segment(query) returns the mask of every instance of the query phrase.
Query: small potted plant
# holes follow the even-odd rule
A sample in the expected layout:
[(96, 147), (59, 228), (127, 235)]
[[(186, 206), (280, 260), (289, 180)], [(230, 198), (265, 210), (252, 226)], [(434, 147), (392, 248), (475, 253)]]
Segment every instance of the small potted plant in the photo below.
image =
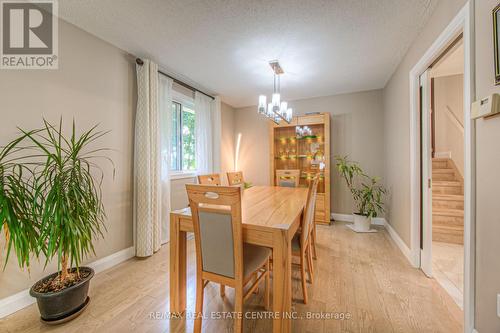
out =
[(341, 177), (345, 180), (346, 184), (352, 195), (356, 206), (356, 210), (353, 214), (354, 219), (354, 224), (353, 229), (358, 232), (369, 232), (372, 218), (377, 217), (378, 214), (384, 212), (383, 201), (383, 196), (388, 192), (383, 186), (379, 184), (379, 178), (375, 177), (371, 177), (365, 174), (357, 162), (350, 161), (345, 157), (336, 156), (336, 167)]
[(94, 274), (93, 268), (80, 266), (83, 259), (90, 253), (94, 253), (93, 240), (103, 233), (105, 214), (101, 196), (101, 186), (104, 172), (93, 162), (99, 153), (108, 149), (93, 149), (89, 146), (106, 133), (100, 132), (94, 127), (77, 136), (74, 122), (70, 138), (62, 134), (62, 120), (57, 128), (44, 120), (44, 128), (32, 131), (22, 131), (23, 135), (5, 147), (0, 155), (0, 226), (4, 229), (8, 242), (6, 262), (13, 247), (20, 268), (29, 267), (31, 254), (38, 258), (43, 254), (46, 266), (52, 259), (57, 258), (58, 271), (36, 282), (30, 290), (30, 295), (36, 298), (42, 320), (49, 323), (65, 322), (82, 312), (88, 303), (88, 292), (90, 281)]

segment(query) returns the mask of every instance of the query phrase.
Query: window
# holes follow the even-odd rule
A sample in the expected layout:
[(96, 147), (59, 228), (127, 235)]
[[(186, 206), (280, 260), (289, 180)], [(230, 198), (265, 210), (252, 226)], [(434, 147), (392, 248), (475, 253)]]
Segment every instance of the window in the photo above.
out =
[(191, 106), (174, 101), (172, 104), (172, 123), (171, 152), (170, 169), (173, 171), (193, 171), (196, 169), (195, 158), (195, 112)]

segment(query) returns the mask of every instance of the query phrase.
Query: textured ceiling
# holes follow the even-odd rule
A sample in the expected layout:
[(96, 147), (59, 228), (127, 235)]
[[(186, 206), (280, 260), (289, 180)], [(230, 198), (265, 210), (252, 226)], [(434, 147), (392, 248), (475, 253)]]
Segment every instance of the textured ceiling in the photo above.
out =
[(132, 54), (153, 59), (165, 70), (196, 86), (221, 95), (224, 101), (236, 107), (255, 105), (259, 94), (270, 94), (272, 89), (272, 72), (267, 63), (278, 58), (286, 73), (282, 76), (282, 97), (289, 100), (383, 88), (411, 44), (427, 21), (435, 6), (436, 0), (230, 0), (59, 0), (59, 15), (64, 19)]

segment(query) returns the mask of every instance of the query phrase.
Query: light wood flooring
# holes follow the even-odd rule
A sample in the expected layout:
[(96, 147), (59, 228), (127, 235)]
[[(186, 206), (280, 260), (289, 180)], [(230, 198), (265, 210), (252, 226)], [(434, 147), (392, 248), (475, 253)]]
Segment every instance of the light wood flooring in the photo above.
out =
[[(309, 285), (309, 301), (307, 305), (302, 304), (299, 274), (297, 269), (293, 269), (293, 307), (298, 316), (307, 316), (307, 313), (342, 314), (350, 318), (342, 320), (327, 320), (313, 319), (293, 320), (292, 332), (316, 333), (321, 332), (438, 332), (453, 333), (462, 331), (462, 312), (435, 280), (426, 278), (419, 270), (412, 268), (383, 228), (378, 233), (355, 234), (342, 223), (336, 223), (331, 226), (318, 226), (318, 259), (316, 265), (314, 288)], [(164, 246), (155, 256), (144, 260), (132, 259), (95, 276), (91, 284), (90, 305), (81, 316), (66, 324), (53, 327), (42, 324), (39, 320), (36, 305), (30, 306), (0, 321), (0, 332), (76, 332), (192, 332), (192, 319), (168, 319), (169, 301), (168, 246)], [(205, 315), (217, 317), (217, 311), (232, 311), (233, 291), (227, 287), (225, 299), (220, 299), (218, 285), (208, 284), (205, 293)], [(194, 310), (195, 288), (194, 242), (189, 240), (187, 313)], [(203, 324), (203, 332), (232, 332), (232, 319), (206, 319)], [(270, 319), (244, 319), (244, 332), (270, 332), (272, 323)], [(263, 287), (260, 293), (249, 299), (245, 306), (245, 311), (252, 311), (249, 315), (263, 314)]]

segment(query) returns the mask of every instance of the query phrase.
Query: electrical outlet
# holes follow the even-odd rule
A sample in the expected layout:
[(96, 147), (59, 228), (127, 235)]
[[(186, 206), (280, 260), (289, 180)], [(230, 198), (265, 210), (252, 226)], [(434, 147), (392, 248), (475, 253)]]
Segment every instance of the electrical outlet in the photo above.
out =
[(497, 294), (497, 316), (500, 317), (500, 294)]

